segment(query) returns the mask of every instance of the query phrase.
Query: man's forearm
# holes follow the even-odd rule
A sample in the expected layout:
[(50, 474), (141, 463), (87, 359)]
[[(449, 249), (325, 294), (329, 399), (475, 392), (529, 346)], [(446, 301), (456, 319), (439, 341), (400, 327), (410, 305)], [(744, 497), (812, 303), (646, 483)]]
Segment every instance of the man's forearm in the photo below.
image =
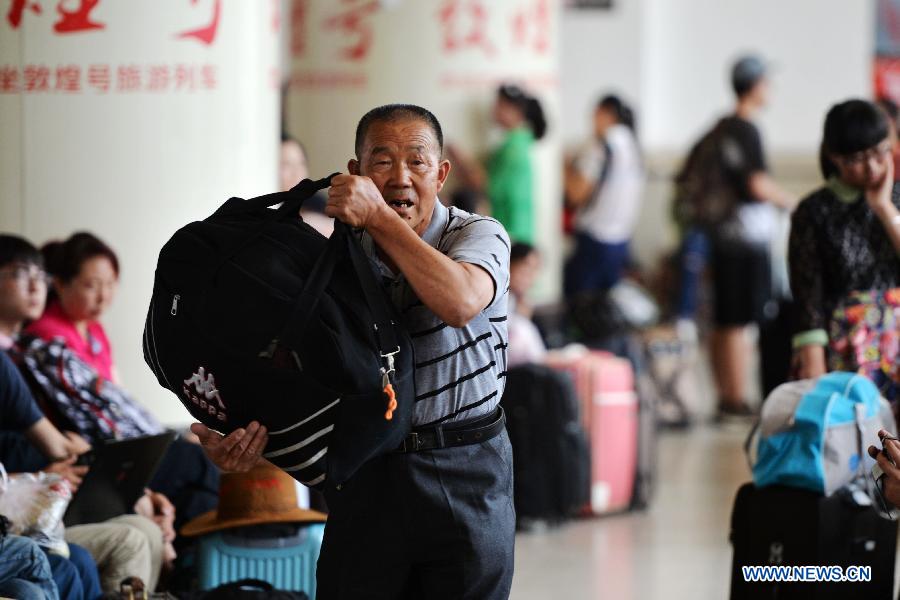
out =
[(456, 327), (463, 326), (476, 315), (490, 302), (494, 287), (489, 275), (478, 267), (457, 263), (426, 243), (393, 211), (386, 206), (366, 229), (377, 245), (403, 274), (421, 301), (448, 325)]

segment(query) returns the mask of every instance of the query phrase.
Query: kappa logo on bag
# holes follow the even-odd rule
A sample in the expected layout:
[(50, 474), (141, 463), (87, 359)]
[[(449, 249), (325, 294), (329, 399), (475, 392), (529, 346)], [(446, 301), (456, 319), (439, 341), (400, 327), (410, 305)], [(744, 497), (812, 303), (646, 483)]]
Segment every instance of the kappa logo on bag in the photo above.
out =
[[(197, 371), (192, 377), (184, 381), (183, 392), (189, 401), (198, 406), (202, 410), (207, 411), (212, 416), (223, 422), (227, 421), (227, 416), (225, 412), (226, 407), (215, 384), (215, 379), (212, 373), (207, 374), (204, 367), (200, 366)], [(217, 406), (213, 405), (212, 400), (215, 400)]]

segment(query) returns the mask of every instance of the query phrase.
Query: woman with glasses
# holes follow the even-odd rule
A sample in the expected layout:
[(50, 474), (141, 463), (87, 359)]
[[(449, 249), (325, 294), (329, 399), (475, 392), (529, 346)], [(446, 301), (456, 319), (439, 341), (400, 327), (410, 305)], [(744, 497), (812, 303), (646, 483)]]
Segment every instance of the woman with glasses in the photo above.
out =
[(894, 320), (900, 294), (892, 289), (900, 287), (900, 186), (895, 184), (888, 122), (884, 112), (870, 101), (849, 100), (832, 107), (826, 117), (820, 156), (820, 166), (826, 182), (802, 201), (793, 216), (789, 252), (791, 286), (797, 307), (795, 322), (797, 332), (793, 339), (796, 373), (803, 378), (817, 377), (829, 370), (860, 371), (872, 377), (890, 400), (895, 394), (895, 366), (898, 342), (897, 326)]

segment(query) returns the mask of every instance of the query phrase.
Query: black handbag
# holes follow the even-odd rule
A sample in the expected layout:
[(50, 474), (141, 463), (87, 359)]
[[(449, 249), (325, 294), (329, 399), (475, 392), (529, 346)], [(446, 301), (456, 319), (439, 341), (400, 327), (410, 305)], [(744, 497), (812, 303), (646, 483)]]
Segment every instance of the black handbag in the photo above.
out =
[(306, 485), (319, 488), (344, 482), (367, 460), (397, 447), (408, 432), (415, 395), (412, 345), (355, 234), (338, 221), (329, 240), (296, 216), (305, 199), (329, 185), (330, 177), (317, 181), (305, 180), (289, 191), (247, 200), (232, 198), (205, 220), (181, 228), (161, 249), (143, 339), (145, 360), (162, 386), (175, 393), (194, 418), (225, 434), (256, 420), (268, 428), (270, 438), (263, 456)]
[(191, 597), (195, 600), (309, 600), (309, 596), (304, 592), (276, 590), (272, 585), (264, 581), (256, 579), (244, 579), (238, 581), (224, 584), (205, 592), (201, 592)]

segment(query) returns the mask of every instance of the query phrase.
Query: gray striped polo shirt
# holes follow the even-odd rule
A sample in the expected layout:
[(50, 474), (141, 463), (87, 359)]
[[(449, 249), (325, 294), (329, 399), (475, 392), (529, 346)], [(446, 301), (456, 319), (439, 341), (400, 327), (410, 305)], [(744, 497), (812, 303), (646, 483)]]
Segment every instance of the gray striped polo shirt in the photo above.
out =
[(385, 281), (391, 297), (413, 342), (416, 355), (415, 377), (416, 393), (413, 424), (417, 426), (472, 418), (488, 414), (496, 408), (504, 391), (507, 363), (507, 310), (508, 306), (510, 243), (505, 228), (495, 219), (465, 212), (454, 207), (448, 208), (437, 201), (428, 227), (422, 236), (423, 240), (456, 262), (470, 263), (483, 268), (493, 279), (496, 291), (490, 304), (463, 328), (450, 327), (420, 301), (402, 273), (394, 274), (377, 256), (372, 238), (364, 233), (361, 238), (363, 247), (378, 267)]

